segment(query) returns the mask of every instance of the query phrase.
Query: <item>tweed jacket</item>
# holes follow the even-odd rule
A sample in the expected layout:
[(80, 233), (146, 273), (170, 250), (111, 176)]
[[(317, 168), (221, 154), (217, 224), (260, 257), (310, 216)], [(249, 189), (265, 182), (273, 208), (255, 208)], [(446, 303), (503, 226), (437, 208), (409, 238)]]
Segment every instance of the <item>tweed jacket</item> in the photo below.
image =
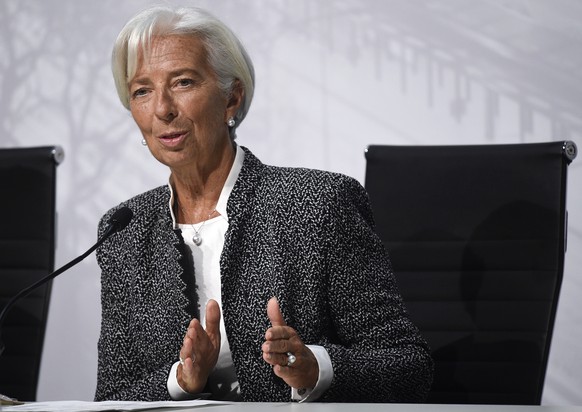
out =
[[(262, 358), (261, 345), (270, 325), (265, 308), (270, 297), (277, 296), (287, 324), (296, 329), (304, 343), (321, 345), (328, 351), (333, 367), (334, 376), (330, 388), (320, 397), (321, 401), (397, 402), (422, 401), (429, 390), (432, 378), (432, 360), (425, 342), (408, 318), (396, 286), (390, 263), (381, 241), (374, 232), (373, 217), (366, 192), (355, 179), (339, 174), (300, 168), (283, 168), (264, 165), (245, 147), (244, 163), (227, 204), (229, 224), (220, 261), (222, 292), (222, 313), (243, 401), (290, 401), (291, 390)], [(176, 362), (188, 322), (199, 312), (191, 252), (184, 243), (180, 231), (173, 229), (169, 206), (170, 192), (166, 185), (137, 196), (119, 205), (131, 207), (134, 216), (128, 227), (114, 235), (97, 250), (97, 259), (102, 271), (102, 321), (98, 349), (98, 377), (95, 400), (170, 400), (165, 384), (172, 364)], [(113, 211), (115, 207), (103, 217), (100, 224), (101, 233)]]

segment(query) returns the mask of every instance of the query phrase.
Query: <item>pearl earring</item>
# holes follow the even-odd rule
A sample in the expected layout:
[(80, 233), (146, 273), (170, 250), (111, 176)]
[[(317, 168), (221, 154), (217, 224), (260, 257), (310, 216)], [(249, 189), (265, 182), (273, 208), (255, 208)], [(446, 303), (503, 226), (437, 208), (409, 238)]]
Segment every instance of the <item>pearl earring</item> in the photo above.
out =
[(144, 138), (143, 140), (142, 138), (141, 143), (143, 146), (147, 146), (147, 142)]
[(227, 125), (230, 127), (234, 127), (236, 123), (234, 118), (231, 115), (227, 121)]

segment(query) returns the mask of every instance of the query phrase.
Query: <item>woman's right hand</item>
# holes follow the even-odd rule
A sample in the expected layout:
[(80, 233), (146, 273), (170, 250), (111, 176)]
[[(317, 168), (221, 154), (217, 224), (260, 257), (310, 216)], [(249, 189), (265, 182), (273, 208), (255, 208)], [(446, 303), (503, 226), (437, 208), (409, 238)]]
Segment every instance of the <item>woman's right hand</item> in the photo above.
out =
[(206, 304), (206, 331), (201, 325), (199, 320), (195, 318), (191, 320), (180, 351), (180, 356), (181, 362), (177, 370), (177, 381), (181, 388), (187, 392), (194, 394), (202, 392), (207, 382), (208, 377), (216, 365), (220, 349), (221, 340), (220, 331), (220, 309), (218, 303), (212, 299)]

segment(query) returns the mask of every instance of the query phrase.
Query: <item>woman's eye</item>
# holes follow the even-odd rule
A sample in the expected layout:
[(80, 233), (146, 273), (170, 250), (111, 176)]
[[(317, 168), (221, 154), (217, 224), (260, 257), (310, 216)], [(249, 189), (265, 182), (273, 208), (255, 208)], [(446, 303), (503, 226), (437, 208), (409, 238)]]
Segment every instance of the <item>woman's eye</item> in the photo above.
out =
[(141, 88), (136, 90), (132, 93), (132, 97), (136, 98), (139, 97), (144, 96), (147, 94), (147, 90), (143, 88)]
[(177, 85), (181, 87), (186, 87), (192, 85), (194, 82), (190, 79), (180, 79), (177, 81)]

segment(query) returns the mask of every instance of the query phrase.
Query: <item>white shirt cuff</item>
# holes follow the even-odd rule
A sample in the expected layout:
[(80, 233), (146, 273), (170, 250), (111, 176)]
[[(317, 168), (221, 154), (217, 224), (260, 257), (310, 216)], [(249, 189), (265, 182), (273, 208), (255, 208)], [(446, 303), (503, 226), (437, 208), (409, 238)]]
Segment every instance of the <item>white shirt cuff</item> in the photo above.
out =
[(167, 389), (170, 395), (171, 399), (175, 401), (184, 400), (188, 400), (196, 398), (198, 396), (195, 394), (191, 394), (183, 390), (179, 384), (177, 380), (177, 370), (179, 363), (178, 361), (172, 365), (167, 381)]
[(300, 402), (309, 402), (317, 400), (331, 385), (333, 377), (333, 367), (328, 352), (324, 347), (317, 345), (306, 345), (313, 353), (318, 363), (319, 371), (318, 380), (314, 388), (299, 388), (301, 389), (292, 388), (292, 392), (291, 399)]

